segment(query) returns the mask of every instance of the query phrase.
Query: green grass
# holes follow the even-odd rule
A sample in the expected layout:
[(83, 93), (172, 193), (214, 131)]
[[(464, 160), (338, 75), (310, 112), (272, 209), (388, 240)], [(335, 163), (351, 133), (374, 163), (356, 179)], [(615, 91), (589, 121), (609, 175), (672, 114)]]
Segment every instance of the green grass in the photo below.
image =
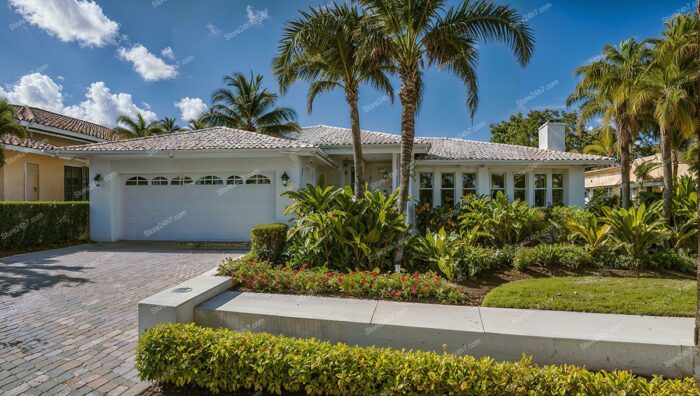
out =
[(664, 316), (679, 316), (690, 317), (694, 316), (696, 304), (696, 281), (681, 279), (581, 276), (579, 277), (560, 277), (529, 279), (511, 282), (497, 287), (486, 295), (482, 305), (488, 307), (493, 307), (552, 310)]

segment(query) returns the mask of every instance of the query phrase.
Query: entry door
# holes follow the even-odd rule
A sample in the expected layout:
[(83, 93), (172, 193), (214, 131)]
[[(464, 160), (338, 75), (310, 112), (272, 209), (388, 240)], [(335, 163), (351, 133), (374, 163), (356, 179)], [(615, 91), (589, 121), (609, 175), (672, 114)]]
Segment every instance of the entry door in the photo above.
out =
[(39, 164), (27, 163), (25, 165), (25, 201), (39, 201)]

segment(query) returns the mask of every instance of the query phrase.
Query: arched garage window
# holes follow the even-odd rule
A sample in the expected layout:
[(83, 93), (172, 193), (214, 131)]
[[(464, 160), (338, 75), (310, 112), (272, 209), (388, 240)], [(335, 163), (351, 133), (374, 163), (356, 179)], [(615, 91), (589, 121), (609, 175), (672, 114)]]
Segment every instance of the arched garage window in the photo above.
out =
[(222, 179), (216, 176), (204, 176), (200, 178), (199, 178), (196, 183), (198, 185), (222, 185), (223, 183)]
[(164, 177), (156, 177), (152, 179), (151, 184), (152, 185), (168, 185), (168, 179)]
[(253, 175), (246, 180), (246, 184), (271, 184), (271, 183), (270, 179), (265, 176), (261, 175)]
[(243, 184), (243, 180), (240, 176), (232, 175), (227, 178), (227, 180), (226, 184), (229, 185), (241, 185)]
[(135, 176), (128, 179), (127, 178), (126, 185), (129, 186), (135, 186), (148, 185), (148, 181), (145, 177)]
[(173, 178), (171, 182), (171, 185), (190, 185), (193, 183), (191, 178), (186, 176), (178, 176), (174, 178)]

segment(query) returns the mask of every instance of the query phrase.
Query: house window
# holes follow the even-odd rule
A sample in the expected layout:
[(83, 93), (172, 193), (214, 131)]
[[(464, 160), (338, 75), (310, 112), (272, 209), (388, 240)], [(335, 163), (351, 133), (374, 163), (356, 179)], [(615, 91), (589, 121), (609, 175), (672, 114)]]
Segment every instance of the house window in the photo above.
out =
[(64, 201), (82, 201), (89, 200), (89, 169), (86, 167), (82, 167), (64, 166)]
[(246, 184), (271, 184), (271, 183), (270, 179), (265, 176), (261, 175), (253, 175), (246, 180)]
[(564, 174), (552, 174), (552, 205), (559, 206), (564, 205)]
[(452, 206), (454, 205), (455, 197), (455, 173), (443, 173), (441, 176), (441, 205)]
[(135, 176), (128, 179), (127, 178), (126, 185), (129, 186), (139, 186), (148, 185), (148, 181), (145, 177)]
[(477, 190), (476, 187), (476, 173), (466, 173), (462, 175), (462, 189), (463, 195), (476, 195)]
[(421, 203), (428, 202), (432, 207), (433, 203), (433, 173), (419, 173), (419, 200)]
[(200, 178), (199, 178), (196, 183), (198, 185), (223, 185), (223, 180), (220, 178), (216, 176), (204, 176)]
[(491, 193), (492, 197), (496, 197), (499, 191), (505, 195), (505, 173), (495, 173), (491, 175)]
[(526, 194), (526, 174), (513, 174), (514, 182), (514, 199), (519, 200), (525, 202), (527, 201)]
[(534, 188), (535, 199), (534, 206), (539, 207), (546, 207), (546, 195), (547, 189), (546, 174), (535, 174), (534, 179), (535, 183)]
[(173, 178), (171, 182), (171, 185), (191, 185), (193, 182), (191, 178), (186, 176), (178, 176), (174, 178)]
[(227, 177), (226, 184), (229, 185), (241, 185), (243, 184), (243, 180), (241, 177), (234, 175)]
[(164, 177), (156, 177), (152, 179), (151, 184), (151, 185), (156, 186), (156, 185), (160, 186), (161, 185), (168, 185), (168, 179)]

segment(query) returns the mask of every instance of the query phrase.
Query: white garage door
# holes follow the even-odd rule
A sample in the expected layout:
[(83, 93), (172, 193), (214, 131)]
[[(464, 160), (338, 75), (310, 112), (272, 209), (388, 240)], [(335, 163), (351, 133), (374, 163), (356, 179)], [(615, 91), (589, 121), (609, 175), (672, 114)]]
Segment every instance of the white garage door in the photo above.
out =
[(130, 240), (179, 241), (248, 241), (251, 226), (274, 222), (275, 198), (274, 187), (270, 181), (275, 179), (270, 175), (256, 175), (246, 179), (235, 176), (207, 176), (203, 177), (165, 175), (157, 177), (143, 176), (128, 177), (123, 187), (124, 239)]

